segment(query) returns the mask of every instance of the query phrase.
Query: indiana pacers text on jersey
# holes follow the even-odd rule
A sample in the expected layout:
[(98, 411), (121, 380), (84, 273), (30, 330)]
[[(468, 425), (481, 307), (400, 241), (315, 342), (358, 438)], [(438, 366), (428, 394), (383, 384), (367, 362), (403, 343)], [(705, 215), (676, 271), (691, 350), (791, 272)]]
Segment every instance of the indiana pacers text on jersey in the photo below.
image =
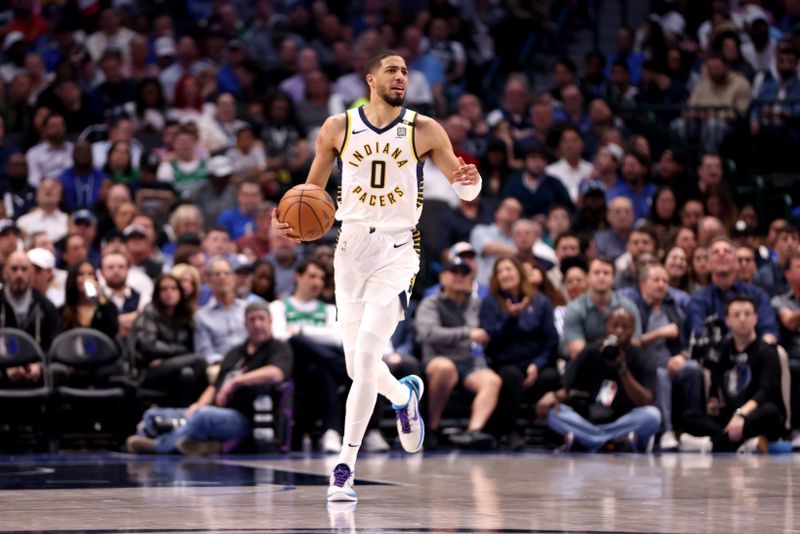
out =
[(347, 112), (345, 139), (340, 154), (342, 166), (342, 183), (340, 191), (337, 220), (367, 222), (380, 228), (388, 226), (414, 228), (417, 222), (422, 203), (422, 166), (417, 156), (414, 145), (414, 135), (416, 112), (404, 109), (395, 121), (384, 128), (378, 129), (370, 124), (361, 107)]

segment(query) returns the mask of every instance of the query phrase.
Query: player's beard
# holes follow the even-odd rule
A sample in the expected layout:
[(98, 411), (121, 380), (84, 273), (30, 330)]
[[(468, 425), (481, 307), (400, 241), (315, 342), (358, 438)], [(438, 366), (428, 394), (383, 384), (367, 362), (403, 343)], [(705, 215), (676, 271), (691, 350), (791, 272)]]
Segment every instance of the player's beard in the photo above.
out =
[(403, 106), (405, 98), (405, 91), (402, 96), (395, 97), (391, 96), (388, 92), (381, 92), (380, 95), (383, 100), (388, 104), (393, 107), (399, 107)]

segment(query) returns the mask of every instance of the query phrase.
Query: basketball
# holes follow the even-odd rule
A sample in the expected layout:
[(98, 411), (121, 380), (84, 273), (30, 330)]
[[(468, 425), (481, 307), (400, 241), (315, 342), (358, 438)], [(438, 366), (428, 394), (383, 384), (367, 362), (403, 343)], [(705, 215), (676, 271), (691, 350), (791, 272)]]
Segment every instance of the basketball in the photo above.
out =
[(289, 224), (294, 230), (292, 237), (297, 237), (303, 241), (311, 241), (319, 238), (329, 231), (334, 222), (335, 206), (331, 196), (319, 186), (311, 184), (300, 184), (287, 191), (281, 199), (278, 209), (278, 217), (280, 222)]

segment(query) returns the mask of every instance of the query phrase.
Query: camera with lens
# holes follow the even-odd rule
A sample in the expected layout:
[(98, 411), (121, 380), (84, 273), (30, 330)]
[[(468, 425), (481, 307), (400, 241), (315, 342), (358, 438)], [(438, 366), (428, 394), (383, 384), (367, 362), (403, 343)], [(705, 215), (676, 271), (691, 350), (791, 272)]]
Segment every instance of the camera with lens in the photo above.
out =
[(618, 337), (613, 334), (609, 334), (603, 341), (600, 347), (600, 352), (603, 359), (607, 361), (612, 362), (616, 360), (620, 353), (620, 347)]
[(714, 314), (707, 317), (704, 321), (703, 330), (700, 336), (693, 336), (690, 340), (690, 351), (692, 359), (700, 361), (707, 367), (712, 366), (719, 362), (720, 350), (722, 343), (725, 339), (727, 334), (727, 327), (722, 319)]

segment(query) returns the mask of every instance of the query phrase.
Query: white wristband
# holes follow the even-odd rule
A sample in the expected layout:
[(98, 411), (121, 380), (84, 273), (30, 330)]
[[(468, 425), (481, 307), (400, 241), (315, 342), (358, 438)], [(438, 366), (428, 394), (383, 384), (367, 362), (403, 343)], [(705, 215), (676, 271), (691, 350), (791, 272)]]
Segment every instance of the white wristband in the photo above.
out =
[(463, 200), (468, 201), (474, 200), (479, 194), (482, 188), (482, 179), (479, 175), (479, 179), (477, 183), (468, 185), (458, 182), (453, 182), (452, 186), (458, 197)]

